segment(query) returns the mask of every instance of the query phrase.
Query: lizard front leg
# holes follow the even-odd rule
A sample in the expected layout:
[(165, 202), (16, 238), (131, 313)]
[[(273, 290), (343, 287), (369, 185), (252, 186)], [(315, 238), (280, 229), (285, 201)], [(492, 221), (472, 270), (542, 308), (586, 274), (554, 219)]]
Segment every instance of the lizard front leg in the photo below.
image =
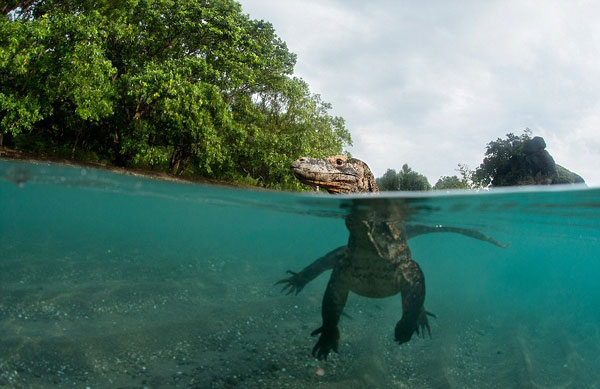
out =
[(291, 277), (283, 279), (274, 284), (284, 284), (281, 292), (287, 292), (288, 295), (295, 292), (296, 296), (304, 287), (308, 283), (324, 272), (334, 268), (336, 264), (345, 258), (347, 254), (347, 246), (342, 246), (330, 252), (324, 256), (316, 260), (311, 264), (303, 269), (298, 273), (288, 270), (287, 273), (291, 274)]

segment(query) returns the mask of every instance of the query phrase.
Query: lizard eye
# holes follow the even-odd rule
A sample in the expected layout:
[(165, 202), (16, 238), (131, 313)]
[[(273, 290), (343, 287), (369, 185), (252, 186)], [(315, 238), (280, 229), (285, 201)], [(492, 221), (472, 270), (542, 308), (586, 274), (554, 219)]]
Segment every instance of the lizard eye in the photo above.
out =
[(343, 164), (343, 160), (341, 159), (337, 159), (336, 162), (337, 165), (340, 166)]

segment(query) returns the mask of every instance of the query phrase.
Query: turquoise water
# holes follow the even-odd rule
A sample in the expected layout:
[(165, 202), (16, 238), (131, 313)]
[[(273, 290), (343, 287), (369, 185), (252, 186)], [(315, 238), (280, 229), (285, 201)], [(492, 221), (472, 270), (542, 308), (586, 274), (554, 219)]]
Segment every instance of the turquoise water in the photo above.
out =
[[(600, 188), (520, 188), (516, 190), (470, 193), (339, 196), (283, 193), (171, 182), (110, 173), (96, 169), (0, 160), (0, 387), (184, 387), (399, 388), (528, 387), (573, 388), (600, 387)], [(400, 206), (411, 210), (407, 224), (441, 225), (474, 229), (510, 246), (506, 249), (457, 234), (441, 233), (422, 235), (408, 241), (414, 258), (422, 266), (427, 282), (426, 308), (438, 316), (432, 323), (432, 338), (415, 338), (400, 346), (393, 341), (393, 328), (401, 313), (400, 296), (373, 300), (351, 294), (340, 325), (340, 350), (326, 361), (318, 361), (310, 355), (315, 341), (309, 334), (321, 324), (320, 304), (329, 275), (321, 275), (296, 296), (283, 294), (273, 283), (285, 277), (287, 269), (298, 271), (327, 252), (346, 243), (348, 233), (343, 219), (355, 202), (365, 209)]]

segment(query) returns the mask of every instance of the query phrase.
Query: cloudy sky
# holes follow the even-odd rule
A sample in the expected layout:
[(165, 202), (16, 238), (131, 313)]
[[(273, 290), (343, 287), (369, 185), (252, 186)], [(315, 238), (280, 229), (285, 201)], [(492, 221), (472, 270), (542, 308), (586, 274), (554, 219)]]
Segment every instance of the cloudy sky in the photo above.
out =
[(388, 168), (400, 169), (404, 162), (426, 176), (433, 185), (441, 175), (455, 175), (458, 162), (474, 168), (481, 164), (487, 143), (511, 132), (519, 134), (526, 128), (545, 138), (548, 150), (558, 163), (583, 176), (590, 185), (600, 186), (600, 3), (593, 1), (450, 1), (270, 0), (240, 0), (244, 11), (254, 19), (263, 19), (272, 23), (277, 33), (298, 56), (295, 74), (309, 82), (311, 90), (333, 104), (332, 114), (344, 117), (353, 137), (352, 155), (368, 163), (378, 177)]

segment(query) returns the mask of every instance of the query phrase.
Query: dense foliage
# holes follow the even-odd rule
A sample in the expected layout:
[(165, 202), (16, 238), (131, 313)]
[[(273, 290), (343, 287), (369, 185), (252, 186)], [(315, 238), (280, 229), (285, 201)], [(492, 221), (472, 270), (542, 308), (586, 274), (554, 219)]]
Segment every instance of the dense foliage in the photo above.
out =
[(470, 186), (465, 182), (455, 175), (451, 176), (444, 176), (440, 177), (432, 189), (438, 190), (459, 189), (470, 189)]
[(451, 176), (442, 176), (433, 187), (429, 183), (427, 178), (423, 175), (413, 170), (405, 163), (399, 173), (392, 169), (388, 169), (383, 176), (376, 179), (378, 186), (381, 191), (425, 191), (429, 190), (470, 189), (476, 187), (471, 178), (473, 172), (465, 165), (460, 164), (457, 170), (460, 175), (460, 179), (457, 175)]
[(522, 135), (518, 136), (511, 133), (507, 134), (505, 139), (498, 138), (496, 141), (492, 141), (487, 145), (484, 159), (481, 165), (475, 171), (473, 175), (473, 180), (481, 186), (485, 187), (490, 185), (495, 186), (504, 186), (513, 184), (517, 179), (521, 169), (514, 168), (516, 164), (521, 165), (525, 157), (523, 146), (525, 142), (531, 139), (531, 131), (527, 128)]
[(404, 164), (401, 171), (397, 172), (393, 169), (388, 169), (382, 177), (376, 179), (377, 185), (381, 191), (421, 191), (430, 190), (431, 186), (426, 177), (413, 170), (406, 164)]
[(556, 166), (557, 170), (557, 177), (553, 184), (585, 184), (585, 180), (579, 175), (569, 170), (562, 166), (557, 164)]
[(309, 91), (307, 83), (292, 76), (296, 57), (276, 35), (271, 23), (250, 19), (234, 0), (40, 0), (36, 1), (10, 1), (0, 8), (5, 16), (0, 16), (0, 134), (4, 134), (4, 143), (20, 149), (128, 166), (145, 167), (174, 173), (248, 182), (271, 187), (295, 187), (299, 184), (289, 172), (289, 162), (303, 155), (322, 156), (341, 153), (352, 141), (342, 118), (329, 115), (331, 106)]
[(470, 169), (467, 165), (463, 164), (458, 164), (458, 169), (456, 169), (459, 173), (460, 177), (456, 176), (442, 176), (436, 183), (432, 189), (438, 190), (459, 189), (475, 189), (479, 187), (479, 185), (473, 181), (474, 171)]

